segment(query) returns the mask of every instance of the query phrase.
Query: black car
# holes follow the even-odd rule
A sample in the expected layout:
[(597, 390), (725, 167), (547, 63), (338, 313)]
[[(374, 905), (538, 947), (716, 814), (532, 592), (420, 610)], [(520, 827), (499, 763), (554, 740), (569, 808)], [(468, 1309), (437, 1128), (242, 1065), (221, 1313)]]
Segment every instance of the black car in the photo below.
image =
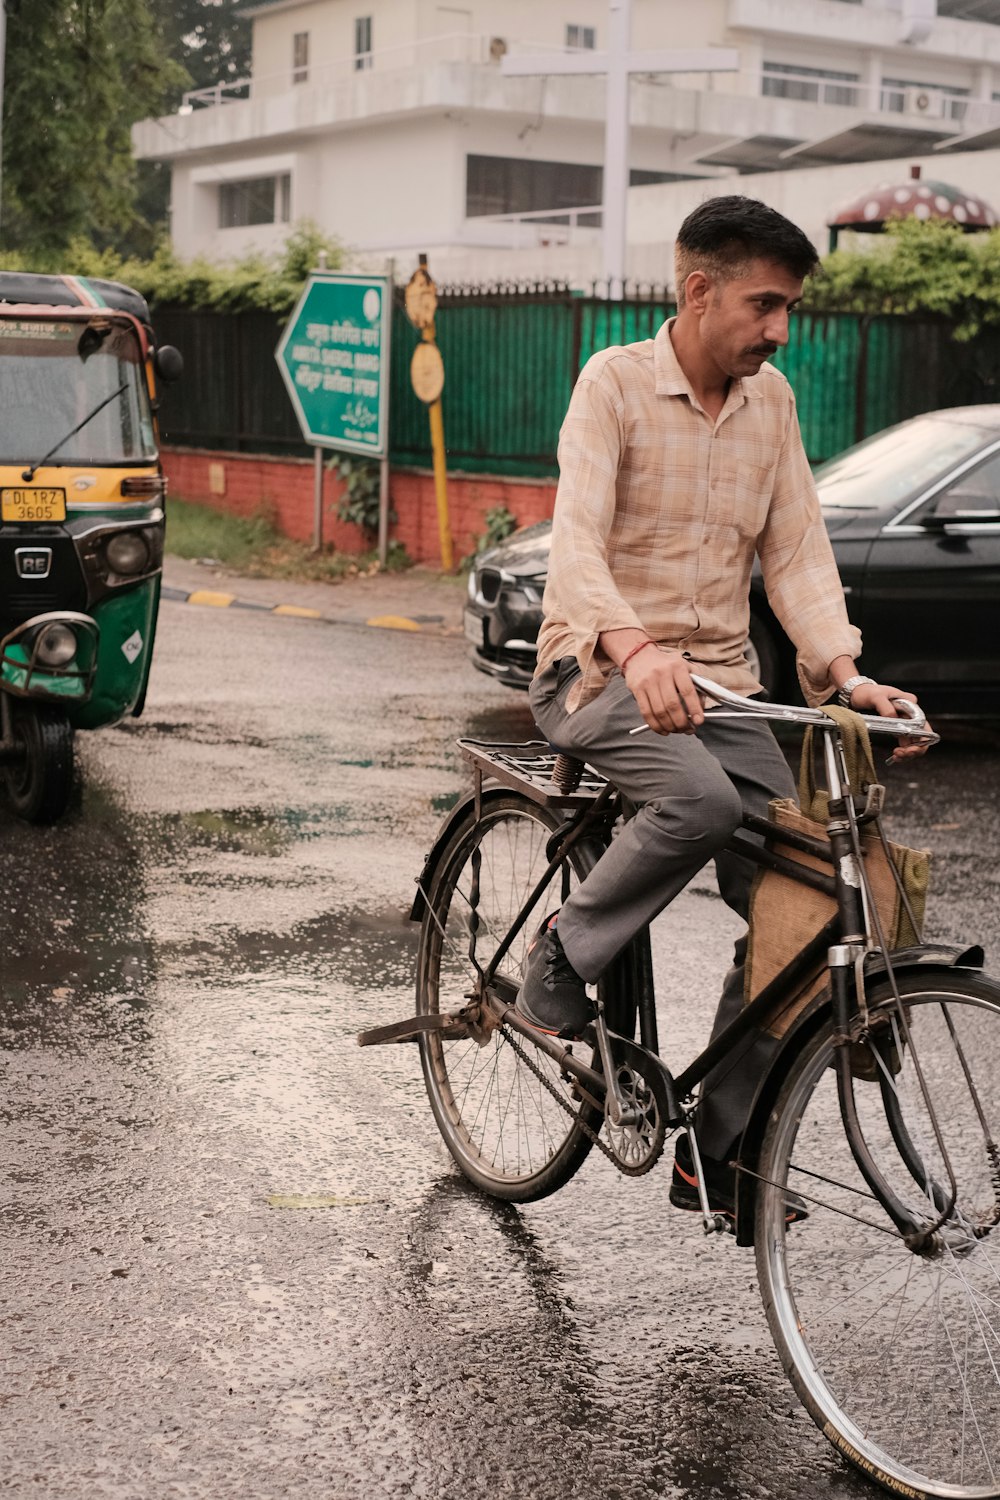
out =
[[(929, 715), (1000, 715), (1000, 405), (953, 408), (927, 413), (876, 434), (819, 467), (815, 476), (825, 519), (841, 573), (850, 617), (863, 633), (863, 670), (869, 675), (916, 693)], [(470, 578), (464, 625), (474, 666), (510, 686), (526, 688), (532, 677), (550, 543), (550, 523), (540, 522), (480, 557)], [(770, 696), (780, 701), (798, 697), (793, 649), (772, 614), (758, 569), (752, 581), (748, 660)]]

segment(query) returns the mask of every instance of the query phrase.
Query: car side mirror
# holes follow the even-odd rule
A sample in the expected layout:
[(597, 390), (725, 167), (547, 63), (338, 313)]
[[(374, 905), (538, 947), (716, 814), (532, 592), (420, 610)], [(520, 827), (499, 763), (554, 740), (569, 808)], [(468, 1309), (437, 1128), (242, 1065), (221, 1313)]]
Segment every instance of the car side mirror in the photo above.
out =
[(181, 377), (184, 367), (183, 356), (176, 347), (169, 345), (162, 345), (155, 350), (153, 358), (154, 369), (158, 379), (164, 383), (173, 383)]

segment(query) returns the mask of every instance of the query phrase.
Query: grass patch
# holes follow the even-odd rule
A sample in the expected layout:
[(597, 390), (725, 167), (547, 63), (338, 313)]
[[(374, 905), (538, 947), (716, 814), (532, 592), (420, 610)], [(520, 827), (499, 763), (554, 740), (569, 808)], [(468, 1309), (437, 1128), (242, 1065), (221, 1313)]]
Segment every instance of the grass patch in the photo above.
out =
[[(166, 551), (182, 558), (209, 560), (250, 577), (331, 582), (379, 571), (376, 553), (346, 554), (331, 550), (316, 554), (303, 544), (280, 535), (265, 513), (243, 518), (205, 506), (171, 497), (166, 509)], [(399, 571), (411, 565), (404, 549), (395, 543), (389, 548), (388, 571)]]

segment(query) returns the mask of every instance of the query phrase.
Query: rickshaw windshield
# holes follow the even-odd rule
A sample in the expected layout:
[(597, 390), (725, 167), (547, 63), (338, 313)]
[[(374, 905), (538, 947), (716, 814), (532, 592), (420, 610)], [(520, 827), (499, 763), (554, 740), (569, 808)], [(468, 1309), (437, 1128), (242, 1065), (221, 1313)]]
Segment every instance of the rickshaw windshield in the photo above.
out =
[(0, 463), (16, 464), (36, 462), (105, 400), (107, 404), (70, 437), (65, 438), (47, 463), (54, 465), (109, 465), (153, 461), (157, 457), (141, 348), (133, 327), (108, 319), (92, 322), (0, 319)]

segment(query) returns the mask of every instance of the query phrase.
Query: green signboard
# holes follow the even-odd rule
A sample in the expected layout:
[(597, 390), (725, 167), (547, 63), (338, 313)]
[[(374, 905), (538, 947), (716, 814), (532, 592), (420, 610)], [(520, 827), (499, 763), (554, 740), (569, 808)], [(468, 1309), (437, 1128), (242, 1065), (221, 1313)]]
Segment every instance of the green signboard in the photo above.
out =
[(388, 381), (391, 314), (391, 286), (388, 278), (355, 276), (322, 272), (311, 275), (276, 349), (276, 359), (306, 440), (312, 444), (380, 458), (386, 453), (388, 434)]

